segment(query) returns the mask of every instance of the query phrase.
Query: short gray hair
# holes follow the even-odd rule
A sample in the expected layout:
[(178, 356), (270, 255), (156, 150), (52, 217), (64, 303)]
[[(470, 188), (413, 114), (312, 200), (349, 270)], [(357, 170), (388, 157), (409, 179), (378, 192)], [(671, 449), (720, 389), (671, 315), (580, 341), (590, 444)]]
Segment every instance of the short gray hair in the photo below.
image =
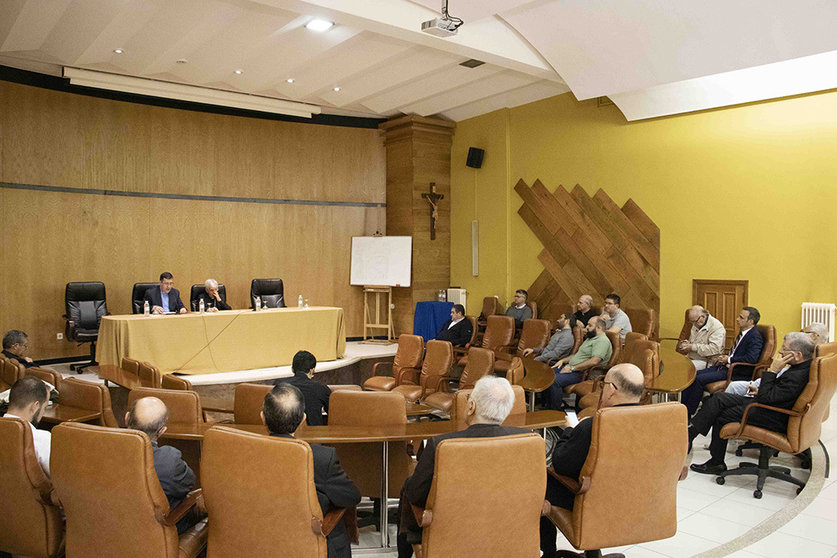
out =
[(475, 414), (486, 421), (500, 424), (507, 418), (513, 406), (515, 397), (511, 384), (506, 378), (488, 375), (477, 380), (469, 399), (475, 402)]
[(813, 357), (815, 346), (812, 339), (808, 334), (800, 332), (789, 332), (784, 338), (784, 340), (790, 350), (795, 351), (799, 351), (802, 355), (803, 360), (809, 360)]
[(214, 287), (218, 287), (218, 282), (214, 279), (209, 278), (205, 282), (205, 288)]
[(825, 324), (818, 322), (811, 322), (804, 328), (810, 331), (804, 333), (813, 333), (817, 335), (818, 341), (814, 344), (819, 344), (828, 342), (829, 336), (828, 328)]

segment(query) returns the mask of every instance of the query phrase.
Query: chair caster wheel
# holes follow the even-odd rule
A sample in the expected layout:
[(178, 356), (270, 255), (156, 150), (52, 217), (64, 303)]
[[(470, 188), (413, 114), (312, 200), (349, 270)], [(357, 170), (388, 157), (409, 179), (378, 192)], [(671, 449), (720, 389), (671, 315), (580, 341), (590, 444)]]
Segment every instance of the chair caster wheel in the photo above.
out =
[(754, 498), (759, 499), (761, 499), (763, 495), (761, 490), (755, 490), (753, 493)]
[(717, 477), (716, 479), (716, 483), (719, 485), (724, 485), (725, 483), (725, 478), (723, 477)]
[(738, 457), (741, 457), (743, 454), (743, 450), (742, 452), (741, 448), (737, 448), (735, 451), (735, 455)]
[(804, 469), (806, 469), (810, 470), (811, 468), (811, 461), (806, 460), (801, 463), (801, 467)]
[(797, 496), (799, 494), (800, 494), (803, 489), (803, 487), (798, 487), (796, 491)]

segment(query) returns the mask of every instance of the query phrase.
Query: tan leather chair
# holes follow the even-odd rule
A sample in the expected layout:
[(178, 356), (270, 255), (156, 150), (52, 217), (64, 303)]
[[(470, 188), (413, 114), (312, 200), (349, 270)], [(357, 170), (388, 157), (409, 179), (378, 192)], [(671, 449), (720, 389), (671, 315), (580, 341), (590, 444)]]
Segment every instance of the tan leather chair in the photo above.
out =
[(149, 362), (140, 362), (138, 369), (138, 375), (141, 385), (146, 388), (161, 388), (162, 384), (161, 374), (159, 370)]
[[(364, 382), (363, 388), (372, 391), (390, 391), (396, 386), (404, 384), (417, 386), (424, 352), (424, 341), (422, 336), (403, 334), (398, 337), (398, 348), (393, 363), (378, 362), (373, 365), (372, 376)], [(392, 368), (393, 376), (379, 376), (378, 368), (388, 366)]]
[(488, 317), (494, 315), (502, 313), (502, 309), (498, 297), (494, 296), (490, 297), (484, 297), (483, 301), (482, 310), (478, 319), (478, 324), (484, 328)]
[[(405, 399), (393, 392), (366, 392), (338, 391), (331, 394), (329, 406), (329, 426), (365, 426), (398, 425), (407, 423)], [(363, 496), (379, 497), (381, 492), (381, 471), (382, 451), (380, 443), (363, 443), (361, 444), (335, 444), (337, 454), (346, 472), (358, 488)], [(398, 497), (405, 480), (412, 472), (414, 465), (413, 457), (407, 453), (406, 442), (389, 442), (389, 487), (388, 497)]]
[(5, 358), (0, 359), (0, 385), (3, 391), (10, 388), (13, 384), (25, 374), (25, 367), (16, 361)]
[(167, 424), (170, 430), (175, 430), (179, 428), (186, 430), (196, 429), (199, 425), (205, 422), (199, 395), (194, 391), (162, 389), (158, 388), (143, 388), (132, 389), (128, 396), (128, 407), (132, 406), (136, 400), (146, 397), (157, 397), (166, 405), (169, 415)]
[(815, 358), (837, 354), (837, 342), (831, 342), (829, 343), (822, 343), (816, 346), (814, 354)]
[(243, 383), (236, 385), (234, 397), (234, 423), (239, 424), (258, 425), (262, 424), (260, 414), (263, 409), (265, 396), (272, 390), (273, 385), (265, 384), (257, 384)]
[(427, 342), (425, 354), (419, 379), (419, 385), (402, 385), (394, 387), (392, 392), (400, 394), (406, 401), (415, 402), (438, 390), (446, 390), (447, 386), (446, 378), (448, 377), (453, 361), (453, 349), (451, 343), (447, 341), (432, 340)]
[[(769, 461), (775, 450), (792, 454), (799, 454), (816, 444), (820, 436), (823, 419), (829, 407), (837, 385), (837, 354), (813, 359), (811, 365), (808, 383), (790, 410), (770, 406), (755, 402), (748, 405), (740, 422), (725, 424), (720, 434), (724, 439), (740, 439), (762, 444), (758, 466), (742, 463), (738, 468), (725, 471), (716, 479), (719, 484), (724, 484), (724, 478), (728, 476), (752, 474), (758, 477), (754, 498), (761, 498), (763, 485), (767, 477), (774, 478), (797, 484), (799, 493), (806, 483), (791, 476), (788, 468), (770, 466)], [(758, 407), (789, 415), (787, 431), (783, 433), (749, 425), (747, 419), (752, 409)]]
[(62, 380), (59, 395), (59, 404), (93, 411), (101, 413), (101, 417), (97, 423), (101, 426), (116, 428), (118, 424), (113, 413), (109, 389), (101, 385), (69, 377)]
[(622, 310), (628, 315), (631, 325), (632, 331), (643, 334), (649, 339), (655, 340), (657, 337), (657, 325), (656, 314), (653, 309), (647, 308), (645, 309), (626, 309)]
[[(466, 417), (468, 398), (473, 389), (460, 389), (455, 394), (455, 402), (453, 407), (450, 411), (451, 420), (462, 422)], [(519, 415), (525, 415), (527, 411), (526, 393), (520, 385), (512, 385), (515, 397), (512, 409), (508, 416)]]
[(729, 366), (727, 379), (707, 384), (706, 389), (710, 394), (725, 390), (736, 374), (739, 376), (748, 369), (752, 370), (751, 378), (756, 378), (759, 372), (769, 367), (777, 347), (777, 341), (776, 330), (773, 325), (767, 325), (759, 324), (755, 326), (762, 335), (764, 342), (762, 352), (758, 361), (756, 364), (744, 363), (737, 362)]
[(532, 349), (545, 347), (549, 340), (550, 334), (550, 324), (548, 320), (532, 319), (524, 321), (516, 349), (514, 353), (508, 350), (501, 350), (496, 352), (495, 372), (499, 375), (505, 375), (509, 367), (514, 356), (521, 357), (525, 349)]
[(166, 374), (161, 376), (161, 389), (192, 391), (192, 385), (189, 380), (173, 374)]
[[(480, 343), (480, 347), (490, 350), (496, 353), (504, 349), (513, 349), (513, 344), (515, 332), (515, 323), (513, 317), (502, 315), (493, 315), (488, 317), (487, 324), (484, 334)], [(460, 358), (456, 365), (464, 366), (467, 361), (467, 355)]]
[(676, 338), (667, 337), (665, 338), (660, 338), (660, 341), (667, 340), (678, 341), (689, 340), (691, 333), (692, 324), (689, 319), (690, 308), (685, 310), (684, 315), (684, 324), (678, 337)]
[(526, 305), (529, 307), (532, 312), (532, 319), (538, 319), (538, 307), (537, 302), (533, 301), (527, 301)]
[(139, 369), (140, 361), (126, 357), (123, 357), (121, 361), (121, 368), (127, 372), (131, 373), (139, 377)]
[(422, 530), (422, 544), (417, 554), (420, 558), (476, 556), (539, 557), (539, 519), (543, 505), (546, 482), (543, 439), (533, 432), (519, 435), (490, 438), (460, 438), (443, 440), (436, 446), (435, 471), (425, 509), (413, 508)]
[[(486, 349), (475, 347), (469, 348), (468, 360), (459, 382), (459, 389), (472, 389), (478, 379), (486, 375), (492, 373), (495, 363), (494, 353)], [(447, 413), (454, 404), (455, 393), (437, 391), (428, 395), (424, 398), (423, 403), (429, 406), (443, 411)]]
[(576, 326), (573, 330), (573, 335), (574, 341), (572, 349), (570, 354), (575, 354), (578, 350), (583, 342), (585, 330), (583, 325), (578, 322)]
[(190, 498), (182, 505), (171, 511), (154, 469), (151, 442), (145, 434), (135, 430), (108, 428), (76, 423), (62, 423), (52, 430), (51, 474), (56, 491), (64, 508), (67, 526), (66, 545), (67, 556), (118, 556), (122, 558), (191, 558), (197, 556), (206, 544), (207, 522), (203, 520), (178, 538), (176, 523), (194, 504), (194, 498)]
[(328, 386), (332, 392), (337, 391), (363, 391), (363, 387), (359, 385), (353, 384), (328, 384)]
[[(578, 479), (553, 475), (576, 494), (573, 511), (551, 505), (548, 516), (575, 548), (587, 551), (635, 544), (672, 537), (677, 531), (676, 503), (677, 483), (682, 473), (687, 449), (687, 419), (685, 407), (677, 402), (651, 405), (600, 409), (594, 414), (590, 450)], [(640, 472), (626, 477), (626, 471)]]
[(324, 517), (318, 501), (314, 481), (314, 468), (311, 448), (306, 442), (294, 439), (264, 436), (224, 427), (209, 429), (204, 439), (203, 454), (202, 483), (207, 510), (212, 521), (207, 548), (208, 557), (254, 556), (327, 557), (326, 536), (343, 517), (346, 510), (334, 510)]
[(466, 355), (469, 347), (480, 346), (484, 334), (485, 326), (484, 321), (482, 327), (478, 323), (477, 318), (465, 315), (465, 318), (471, 323), (472, 329), (472, 333), (471, 337), (464, 347), (454, 347), (454, 358), (458, 360), (462, 356)]
[(0, 418), (0, 489), (2, 493), (0, 504), (0, 550), (13, 554), (29, 556), (35, 558), (49, 558), (63, 554), (64, 536), (64, 524), (59, 507), (54, 502), (52, 496), (53, 488), (52, 483), (36, 460), (31, 427), (22, 418)]
[(29, 375), (37, 377), (43, 381), (48, 383), (60, 392), (60, 384), (62, 380), (61, 374), (53, 370), (39, 367), (31, 367), (24, 370), (24, 375)]

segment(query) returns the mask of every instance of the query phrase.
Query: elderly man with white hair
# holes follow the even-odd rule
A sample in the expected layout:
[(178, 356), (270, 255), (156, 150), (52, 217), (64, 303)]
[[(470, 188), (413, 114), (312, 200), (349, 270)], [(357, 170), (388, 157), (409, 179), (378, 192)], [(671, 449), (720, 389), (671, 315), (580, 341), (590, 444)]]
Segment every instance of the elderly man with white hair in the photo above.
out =
[(698, 371), (707, 367), (709, 361), (722, 354), (724, 349), (726, 330), (723, 324), (709, 313), (705, 308), (699, 305), (695, 305), (690, 308), (687, 315), (689, 321), (692, 325), (688, 341), (684, 339), (678, 342), (677, 351), (688, 356)]
[(434, 473), (436, 447), (443, 440), (454, 438), (486, 438), (519, 434), (529, 432), (522, 428), (502, 426), (503, 421), (508, 417), (514, 402), (514, 392), (510, 384), (505, 378), (493, 376), (484, 376), (476, 382), (475, 386), (469, 397), (465, 421), (468, 426), (465, 430), (445, 434), (429, 439), (419, 458), (414, 474), (406, 480), (401, 497), (401, 520), (399, 528), (398, 543), (399, 557), (410, 556), (412, 552), (411, 544), (421, 544), (421, 529), (417, 524), (408, 504), (424, 507), (430, 490)]
[(231, 310), (231, 307), (220, 297), (218, 282), (213, 279), (207, 279), (205, 282), (205, 293), (198, 296), (198, 305), (200, 300), (204, 300), (204, 306), (206, 311), (215, 312), (222, 310)]

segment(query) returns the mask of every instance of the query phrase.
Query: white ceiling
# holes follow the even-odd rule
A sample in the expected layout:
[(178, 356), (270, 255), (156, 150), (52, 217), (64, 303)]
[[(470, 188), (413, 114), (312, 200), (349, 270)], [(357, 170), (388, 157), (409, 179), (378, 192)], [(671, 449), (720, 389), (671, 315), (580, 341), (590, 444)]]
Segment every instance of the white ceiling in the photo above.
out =
[[(580, 99), (609, 95), (630, 120), (815, 90), (837, 87), (837, 57), (824, 54), (837, 51), (837, 3), (833, 0), (635, 0), (449, 0), (449, 13), (466, 21), (455, 38), (441, 39), (420, 32), (420, 22), (437, 17), (442, 0), (1, 0), (0, 5), (0, 63), (61, 76), (61, 66), (87, 69), (289, 100), (320, 106), (324, 113), (386, 117), (402, 114), (439, 115), (455, 121), (571, 91)], [(336, 22), (328, 32), (314, 34), (303, 25), (316, 16)], [(472, 70), (458, 65), (471, 57), (487, 63)], [(795, 64), (796, 74), (781, 73), (785, 62)], [(800, 79), (800, 70), (818, 75), (817, 79)], [(771, 84), (758, 91), (758, 83)]]

